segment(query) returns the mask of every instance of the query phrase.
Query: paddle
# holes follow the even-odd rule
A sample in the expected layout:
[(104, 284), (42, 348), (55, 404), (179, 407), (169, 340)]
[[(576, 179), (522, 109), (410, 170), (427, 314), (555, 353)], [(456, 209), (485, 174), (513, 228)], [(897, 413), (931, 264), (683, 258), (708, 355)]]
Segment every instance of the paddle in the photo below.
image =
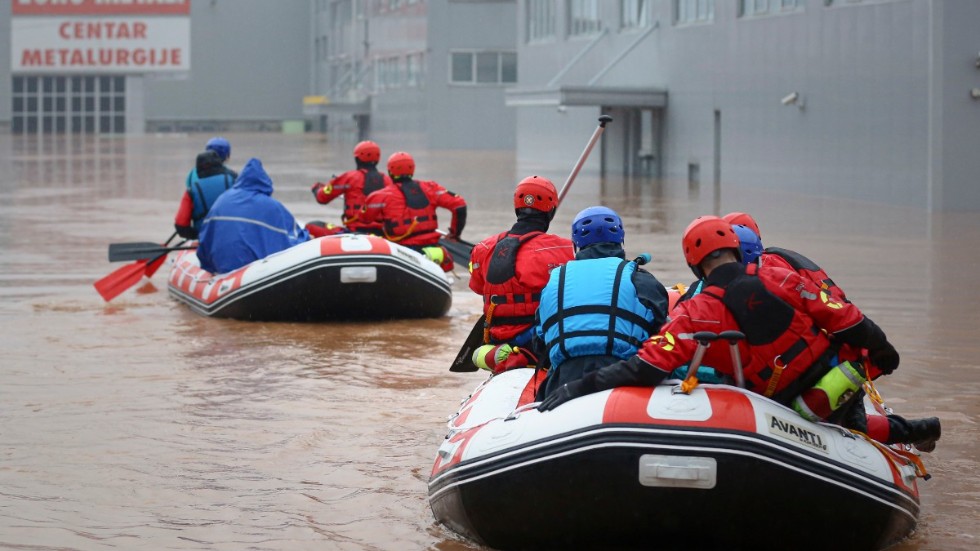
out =
[[(484, 319), (482, 315), (475, 324), (450, 367), (450, 372), (472, 372), (480, 369), (472, 361), (472, 354), (475, 349), (484, 344), (483, 336)], [(612, 116), (603, 115), (598, 118), (599, 124), (563, 185), (558, 195), (556, 209), (561, 203), (588, 157), (591, 151), (604, 131), (607, 124), (613, 121)]]
[[(450, 253), (456, 262), (469, 263), (470, 255), (475, 244), (469, 242), (458, 238), (449, 238), (444, 235), (440, 240), (440, 244), (444, 246)], [(443, 233), (441, 230), (439, 233)]]
[[(106, 302), (110, 301), (117, 296), (136, 284), (145, 276), (149, 277), (153, 275), (164, 261), (169, 250), (182, 250), (189, 247), (179, 247), (187, 241), (183, 241), (176, 247), (169, 248), (151, 243), (154, 247), (163, 252), (152, 258), (143, 258), (116, 270), (94, 283), (94, 287)], [(176, 235), (176, 232), (166, 241), (165, 245), (170, 243)], [(112, 257), (110, 252), (110, 262)]]
[(132, 243), (117, 243), (109, 245), (108, 258), (110, 262), (155, 259), (161, 255), (165, 255), (172, 251), (196, 249), (196, 246), (179, 246), (169, 247), (157, 243), (147, 242), (134, 242)]

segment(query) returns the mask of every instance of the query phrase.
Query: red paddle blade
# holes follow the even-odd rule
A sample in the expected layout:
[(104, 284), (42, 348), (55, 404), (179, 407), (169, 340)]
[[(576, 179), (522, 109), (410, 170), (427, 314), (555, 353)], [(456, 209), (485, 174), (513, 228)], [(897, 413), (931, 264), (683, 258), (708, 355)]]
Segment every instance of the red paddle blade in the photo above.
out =
[(147, 260), (140, 260), (116, 270), (94, 283), (95, 288), (105, 301), (110, 301), (114, 298), (139, 282), (146, 273), (147, 265)]
[(145, 269), (145, 274), (147, 278), (152, 277), (155, 273), (163, 264), (167, 260), (167, 255), (165, 254), (147, 263)]

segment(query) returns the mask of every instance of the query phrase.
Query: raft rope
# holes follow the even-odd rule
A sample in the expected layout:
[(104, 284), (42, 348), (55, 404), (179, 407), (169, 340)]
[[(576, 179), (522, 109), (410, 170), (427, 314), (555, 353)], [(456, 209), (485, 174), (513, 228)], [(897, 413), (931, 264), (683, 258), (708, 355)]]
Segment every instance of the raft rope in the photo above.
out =
[[(932, 478), (918, 454), (906, 449), (902, 449), (890, 446), (876, 441), (864, 433), (855, 429), (848, 429), (853, 433), (860, 436), (884, 452), (902, 457), (912, 464), (915, 469), (915, 473), (917, 477), (927, 480)], [(886, 415), (889, 413), (884, 404), (884, 400), (873, 381), (869, 378), (863, 385), (866, 394), (872, 403), (875, 410), (882, 415)]]

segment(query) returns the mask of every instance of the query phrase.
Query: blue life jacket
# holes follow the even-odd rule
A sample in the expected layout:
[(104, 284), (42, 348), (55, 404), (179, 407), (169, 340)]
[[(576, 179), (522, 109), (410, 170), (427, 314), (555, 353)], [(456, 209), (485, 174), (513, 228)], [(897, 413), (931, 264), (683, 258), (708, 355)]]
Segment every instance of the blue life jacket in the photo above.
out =
[(548, 283), (543, 290), (538, 312), (540, 323), (536, 330), (546, 345), (552, 366), (558, 366), (568, 358), (597, 355), (610, 355), (623, 359), (633, 356), (645, 340), (655, 333), (654, 313), (640, 302), (631, 277), (637, 268), (636, 262), (613, 257), (572, 261), (552, 271)]
[(232, 187), (234, 180), (229, 173), (222, 173), (202, 178), (198, 177), (197, 170), (193, 169), (187, 179), (187, 190), (190, 194), (193, 201), (192, 224), (194, 228), (199, 229), (202, 221), (219, 196), (224, 192)]

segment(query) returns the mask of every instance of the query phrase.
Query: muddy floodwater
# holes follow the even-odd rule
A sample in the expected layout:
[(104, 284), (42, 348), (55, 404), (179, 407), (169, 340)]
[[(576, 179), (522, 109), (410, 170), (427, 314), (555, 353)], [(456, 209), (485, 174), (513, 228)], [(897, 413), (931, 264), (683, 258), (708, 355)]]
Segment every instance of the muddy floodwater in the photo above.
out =
[[(166, 268), (106, 304), (91, 284), (122, 265), (106, 262), (109, 242), (163, 241), (169, 236), (187, 172), (209, 136), (168, 134), (133, 137), (28, 137), (0, 135), (0, 548), (25, 550), (174, 549), (241, 550), (482, 550), (433, 521), (425, 487), (447, 418), (485, 375), (447, 371), (480, 310), (481, 300), (468, 290), (464, 259), (457, 267), (452, 309), (440, 319), (375, 323), (261, 323), (203, 318), (167, 295)], [(895, 549), (906, 551), (980, 550), (980, 316), (977, 284), (980, 274), (980, 213), (929, 213), (924, 210), (792, 195), (723, 182), (720, 197), (684, 182), (598, 177), (591, 161), (577, 178), (551, 229), (567, 236), (572, 216), (584, 207), (602, 203), (618, 210), (625, 220), (627, 253), (652, 253), (651, 271), (667, 285), (694, 279), (681, 258), (680, 233), (699, 214), (745, 210), (757, 215), (765, 243), (801, 251), (822, 265), (858, 306), (884, 329), (901, 354), (901, 367), (877, 385), (891, 408), (909, 417), (940, 416), (944, 431), (935, 453), (923, 455), (933, 479), (922, 482), (919, 530)], [(513, 185), (532, 170), (562, 183), (581, 151), (568, 151), (568, 166), (518, 167), (512, 153), (416, 151), (418, 178), (435, 180), (469, 200), (469, 219), (463, 238), (474, 242), (511, 226)], [(233, 169), (258, 156), (275, 182), (275, 195), (301, 220), (340, 221), (340, 205), (316, 205), (308, 187), (353, 167), (350, 143), (328, 141), (320, 135), (231, 134)], [(384, 158), (401, 146), (381, 143)]]

